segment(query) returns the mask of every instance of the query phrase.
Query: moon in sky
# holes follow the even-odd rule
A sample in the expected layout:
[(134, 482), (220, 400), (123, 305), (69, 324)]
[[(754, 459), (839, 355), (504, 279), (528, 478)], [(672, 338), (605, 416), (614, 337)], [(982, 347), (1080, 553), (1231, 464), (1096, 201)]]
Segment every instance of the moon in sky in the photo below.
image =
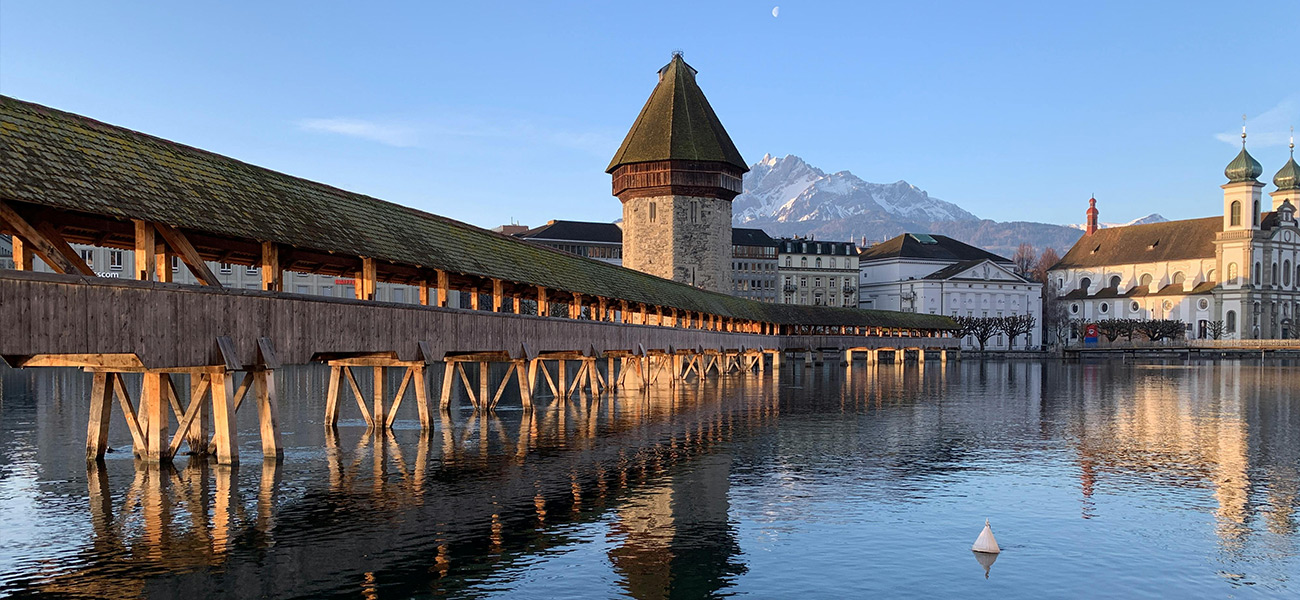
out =
[(779, 16), (779, 6), (774, 6), (774, 7), (771, 12), (773, 17), (776, 18)]

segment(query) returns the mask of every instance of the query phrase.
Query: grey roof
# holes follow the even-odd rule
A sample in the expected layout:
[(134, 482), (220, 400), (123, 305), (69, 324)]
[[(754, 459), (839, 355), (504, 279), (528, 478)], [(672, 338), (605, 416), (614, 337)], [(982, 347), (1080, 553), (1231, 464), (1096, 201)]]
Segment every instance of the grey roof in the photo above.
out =
[[(972, 260), (961, 261), (944, 267), (924, 277), (923, 279), (930, 280), (946, 280), (951, 279), (965, 271), (986, 262), (996, 262), (989, 259), (976, 259)], [(1025, 282), (1024, 278), (1017, 275)]]
[(540, 239), (612, 244), (622, 244), (622, 228), (614, 223), (588, 222), (557, 220), (553, 220), (544, 225), (514, 235), (527, 239)]
[(680, 54), (675, 54), (669, 63), (659, 71), (659, 81), (608, 167), (606, 172), (612, 172), (621, 165), (644, 162), (675, 160), (708, 161), (728, 163), (746, 173), (749, 169), (695, 80), (696, 71), (683, 60)]
[(773, 247), (778, 246), (778, 242), (761, 229), (747, 228), (738, 228), (732, 227), (732, 246), (750, 246)]
[[(920, 234), (906, 233), (862, 250), (859, 256), (861, 261), (869, 261), (896, 258), (909, 258), (929, 260), (954, 261), (989, 260), (999, 263), (1012, 263), (1009, 259), (1003, 257), (946, 236), (937, 234)], [(935, 243), (922, 243), (927, 237), (932, 239)]]

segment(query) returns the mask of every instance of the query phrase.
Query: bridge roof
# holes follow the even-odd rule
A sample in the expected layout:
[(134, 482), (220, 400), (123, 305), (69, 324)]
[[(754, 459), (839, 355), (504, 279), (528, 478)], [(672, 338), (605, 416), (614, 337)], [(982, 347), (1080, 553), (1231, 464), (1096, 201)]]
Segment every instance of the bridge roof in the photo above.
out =
[(0, 95), (0, 198), (120, 220), (140, 219), (242, 241), (270, 241), (299, 248), (484, 277), (654, 306), (778, 324), (871, 326), (931, 329), (951, 328), (948, 318), (898, 312), (768, 304), (698, 289), (600, 261), (575, 256), (447, 218), (266, 169), (203, 150), (13, 98)]

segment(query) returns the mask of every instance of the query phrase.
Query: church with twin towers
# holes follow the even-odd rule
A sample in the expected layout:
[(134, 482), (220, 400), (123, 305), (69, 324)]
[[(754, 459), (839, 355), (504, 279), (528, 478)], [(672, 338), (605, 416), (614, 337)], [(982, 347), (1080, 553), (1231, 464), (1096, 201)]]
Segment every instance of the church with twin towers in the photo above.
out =
[(1300, 168), (1294, 159), (1294, 138), (1289, 159), (1272, 178), (1274, 189), (1264, 198), (1263, 166), (1246, 150), (1246, 134), (1243, 127), (1241, 150), (1224, 170), (1221, 213), (1202, 218), (1103, 229), (1098, 226), (1099, 211), (1095, 197), (1088, 207), (1086, 233), (1049, 272), (1049, 281), (1064, 302), (1069, 317), (1093, 322), (1107, 319), (1167, 319), (1184, 321), (1188, 339), (1293, 339), (1300, 336), (1296, 318), (1300, 315), (1300, 235), (1295, 212), (1300, 200)]

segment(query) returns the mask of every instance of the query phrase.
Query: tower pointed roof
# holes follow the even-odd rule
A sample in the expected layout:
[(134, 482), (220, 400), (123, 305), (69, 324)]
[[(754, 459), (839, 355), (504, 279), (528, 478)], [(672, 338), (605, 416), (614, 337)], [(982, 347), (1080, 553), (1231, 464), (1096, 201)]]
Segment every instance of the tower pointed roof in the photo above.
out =
[(1288, 161), (1276, 174), (1273, 180), (1279, 191), (1300, 190), (1300, 165), (1298, 165), (1294, 157), (1294, 138), (1290, 144), (1291, 155)]
[(680, 53), (675, 53), (670, 62), (659, 71), (659, 81), (606, 170), (611, 173), (618, 167), (625, 164), (671, 160), (713, 161), (726, 163), (748, 172), (748, 167), (727, 133), (695, 80), (696, 70), (686, 63)]

